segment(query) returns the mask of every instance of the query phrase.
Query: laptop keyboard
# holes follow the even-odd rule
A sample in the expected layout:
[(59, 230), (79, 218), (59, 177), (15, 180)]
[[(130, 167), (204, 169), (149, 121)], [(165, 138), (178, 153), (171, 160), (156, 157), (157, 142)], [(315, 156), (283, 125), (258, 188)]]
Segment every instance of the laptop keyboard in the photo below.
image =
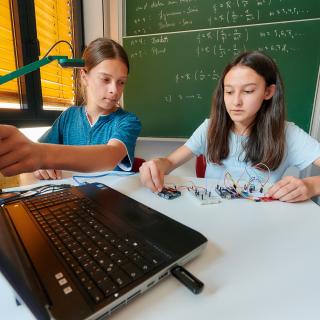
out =
[(112, 230), (101, 223), (95, 216), (97, 212), (97, 207), (90, 199), (78, 197), (69, 191), (65, 190), (24, 200), (25, 204), (65, 261), (69, 265), (87, 293), (95, 303), (99, 303), (106, 299), (115, 299), (119, 296), (118, 291), (162, 264), (171, 257), (162, 251), (158, 247), (129, 235), (119, 237)]

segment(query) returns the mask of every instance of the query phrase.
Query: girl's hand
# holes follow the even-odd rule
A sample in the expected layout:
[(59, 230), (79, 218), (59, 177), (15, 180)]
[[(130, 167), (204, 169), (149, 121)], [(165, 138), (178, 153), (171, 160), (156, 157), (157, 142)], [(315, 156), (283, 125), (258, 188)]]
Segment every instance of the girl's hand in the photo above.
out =
[(308, 178), (304, 179), (300, 179), (292, 176), (287, 176), (282, 179), (273, 185), (268, 191), (266, 195), (267, 197), (271, 197), (278, 200), (286, 202), (295, 202), (304, 201), (311, 198), (314, 194), (313, 185), (309, 182)]
[(167, 157), (161, 158), (157, 158), (143, 163), (139, 170), (140, 172), (140, 179), (143, 185), (148, 188), (155, 192), (161, 192), (164, 186), (164, 175), (169, 173), (173, 170), (192, 158), (194, 155), (190, 149), (184, 145), (173, 152)]
[(39, 169), (39, 168), (43, 167), (43, 161), (45, 157), (45, 153), (42, 149), (41, 144), (32, 142), (21, 133), (16, 127), (8, 125), (0, 125), (0, 170), (2, 174), (6, 176), (10, 176), (18, 174), (24, 172), (32, 172)]
[(148, 188), (152, 190), (154, 192), (159, 192), (163, 189), (164, 183), (164, 177), (166, 170), (166, 165), (167, 159), (165, 158), (161, 158), (157, 159), (154, 159), (143, 163), (139, 170), (140, 172), (140, 179), (143, 185)]
[(49, 169), (45, 170), (38, 170), (34, 172), (34, 175), (37, 179), (42, 180), (53, 180), (62, 179), (62, 171), (60, 170)]

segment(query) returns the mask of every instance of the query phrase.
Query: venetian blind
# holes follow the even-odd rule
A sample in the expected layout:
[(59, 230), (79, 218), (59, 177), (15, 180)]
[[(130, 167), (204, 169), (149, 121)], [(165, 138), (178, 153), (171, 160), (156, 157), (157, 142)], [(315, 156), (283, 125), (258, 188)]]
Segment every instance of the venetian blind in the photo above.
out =
[[(73, 37), (72, 0), (49, 0), (45, 1), (39, 0), (35, 0), (35, 8), (37, 31), (37, 35), (40, 46), (40, 56), (42, 57), (53, 44), (60, 40), (67, 40), (74, 48)], [(43, 102), (43, 109), (63, 109), (74, 103), (74, 84), (73, 69), (69, 69), (61, 68), (56, 61), (50, 64), (45, 66), (40, 69), (41, 75), (41, 82)], [(72, 53), (68, 45), (64, 43), (59, 43), (48, 55), (63, 55), (71, 57)]]

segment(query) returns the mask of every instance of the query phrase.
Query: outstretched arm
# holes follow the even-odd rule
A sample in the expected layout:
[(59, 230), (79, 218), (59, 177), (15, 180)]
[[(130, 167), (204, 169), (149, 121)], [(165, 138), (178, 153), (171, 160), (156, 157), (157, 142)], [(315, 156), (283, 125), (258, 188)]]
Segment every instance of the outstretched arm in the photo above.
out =
[[(282, 179), (272, 186), (268, 191), (267, 196), (270, 196), (281, 201), (290, 202), (297, 202), (306, 200), (316, 196), (320, 195), (320, 176), (309, 177), (301, 179), (291, 176), (287, 176)], [(313, 162), (313, 164), (320, 167), (320, 158)]]
[(142, 164), (140, 168), (140, 177), (142, 184), (146, 187), (150, 189), (154, 192), (159, 192), (163, 189), (164, 181), (164, 175), (169, 173), (173, 170), (178, 167), (192, 158), (193, 154), (189, 148), (185, 146), (182, 146), (176, 150), (168, 156), (164, 158), (159, 158), (153, 159)]
[(111, 140), (107, 145), (83, 146), (69, 146), (63, 145), (35, 143), (26, 138), (15, 126), (0, 125), (0, 172), (7, 176), (18, 174), (24, 172), (32, 172), (41, 169), (56, 169), (85, 172), (96, 171), (111, 170), (126, 156), (127, 152), (125, 146), (120, 142), (116, 140)]

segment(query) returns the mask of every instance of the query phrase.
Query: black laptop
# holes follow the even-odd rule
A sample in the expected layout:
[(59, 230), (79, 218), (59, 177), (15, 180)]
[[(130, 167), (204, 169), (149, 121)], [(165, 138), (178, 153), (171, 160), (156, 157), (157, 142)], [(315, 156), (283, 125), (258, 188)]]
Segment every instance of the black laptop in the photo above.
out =
[(46, 194), (40, 195), (6, 204), (1, 207), (0, 224), (0, 270), (13, 288), (20, 300), (26, 304), (37, 319), (103, 319), (110, 315), (118, 308), (125, 305), (167, 276), (174, 267), (184, 264), (197, 256), (206, 247), (207, 239), (198, 232), (187, 227), (103, 184), (94, 183)]

